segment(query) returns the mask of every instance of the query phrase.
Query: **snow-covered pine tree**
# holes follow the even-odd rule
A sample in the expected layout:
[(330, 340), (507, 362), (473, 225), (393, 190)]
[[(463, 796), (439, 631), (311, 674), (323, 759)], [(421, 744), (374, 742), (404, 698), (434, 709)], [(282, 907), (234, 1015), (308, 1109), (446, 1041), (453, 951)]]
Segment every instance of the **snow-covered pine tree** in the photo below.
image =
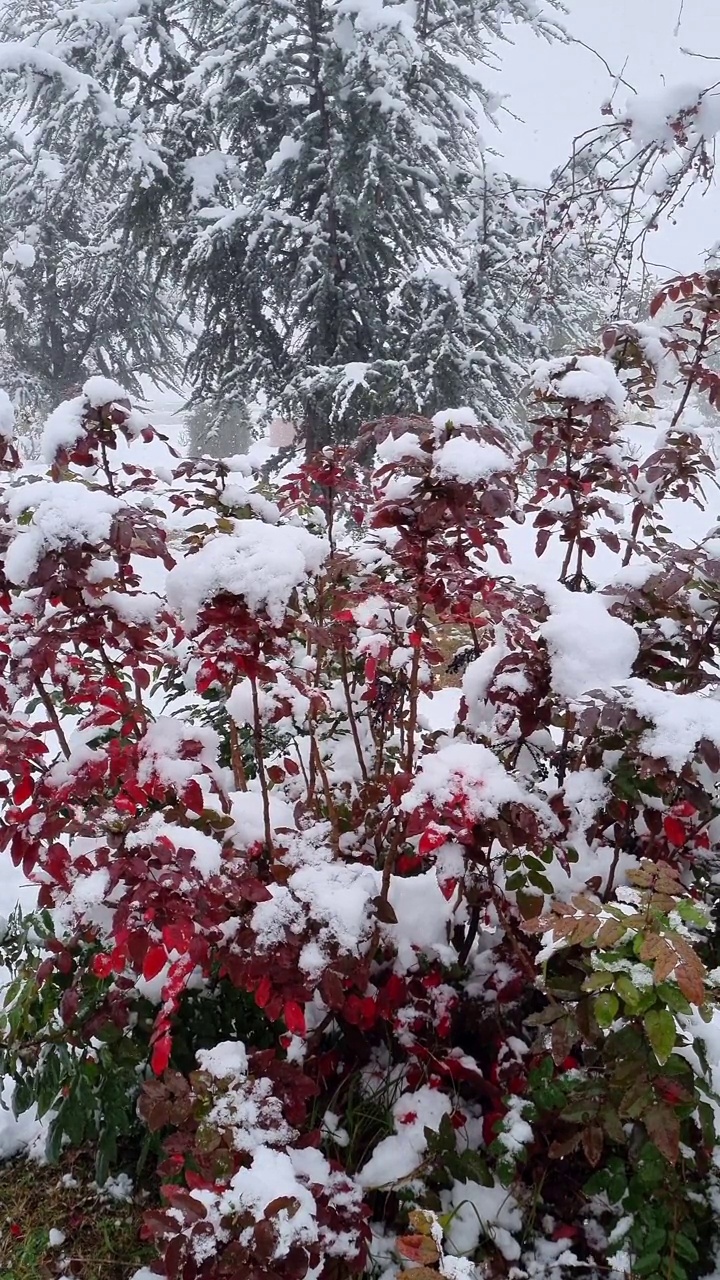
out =
[[(167, 288), (159, 280), (149, 254), (134, 250), (113, 202), (113, 177), (93, 169), (91, 182), (80, 185), (73, 178), (74, 159), (71, 151), (50, 154), (42, 148), (21, 152), (11, 139), (0, 136), (0, 241), (4, 250), (4, 276), (0, 304), (4, 348), (12, 374), (12, 391), (28, 411), (49, 409), (93, 373), (112, 374), (136, 394), (142, 393), (138, 378), (145, 373), (161, 384), (180, 375), (180, 329)], [(32, 387), (32, 399), (28, 400), (26, 385)]]
[(93, 60), (107, 61), (116, 38), (132, 53), (131, 37), (144, 34), (130, 22), (118, 26), (119, 6), (76, 15), (44, 0), (12, 0), (0, 12), (0, 61), (6, 72), (0, 83), (3, 124), (0, 135), (0, 357), (4, 376), (23, 418), (32, 423), (96, 372), (114, 376), (137, 395), (143, 373), (162, 385), (179, 378), (182, 368), (183, 325), (179, 322), (180, 298), (171, 286), (162, 256), (135, 239), (133, 226), (124, 218), (124, 206), (133, 187), (147, 189), (149, 171), (164, 176), (164, 166), (149, 127), (151, 100), (146, 93), (136, 107), (146, 117), (142, 128), (133, 115), (133, 95), (123, 75), (105, 90), (93, 75)]
[[(486, 181), (480, 129), (494, 105), (477, 71), (514, 23), (528, 23), (540, 34), (553, 34), (552, 1), (508, 0), (500, 6), (472, 0), (424, 0), (412, 9), (398, 0), (302, 0), (289, 8), (282, 0), (237, 0), (222, 6), (201, 0), (110, 0), (102, 6), (49, 7), (46, 0), (14, 0), (8, 31), (18, 37), (0, 60), (6, 70), (0, 108), (21, 98), (35, 144), (51, 150), (59, 135), (71, 144), (74, 180), (105, 159), (117, 177), (115, 206), (128, 253), (145, 253), (153, 268), (176, 282), (202, 322), (190, 372), (201, 398), (248, 402), (261, 391), (271, 409), (303, 422), (309, 445), (352, 435), (359, 420), (393, 405), (425, 411), (460, 400), (498, 422), (536, 334), (527, 328), (526, 279), (502, 244), (516, 240), (507, 184)], [(484, 238), (474, 249), (471, 235), (482, 223)]]
[[(506, 365), (521, 358), (519, 330), (511, 323), (501, 326), (488, 296), (472, 288), (463, 236), (476, 215), (475, 190), (481, 176), (479, 129), (483, 112), (493, 106), (474, 76), (461, 68), (481, 61), (504, 24), (495, 6), (429, 0), (412, 13), (404, 3), (369, 4), (364, 0), (308, 0), (289, 12), (278, 0), (247, 0), (222, 14), (215, 34), (203, 69), (206, 90), (224, 113), (222, 132), (229, 138), (237, 198), (225, 169), (225, 204), (197, 245), (191, 270), (199, 288), (207, 288), (207, 321), (193, 365), (202, 385), (249, 396), (259, 387), (285, 412), (302, 420), (311, 445), (351, 435), (358, 421), (389, 405), (428, 412), (448, 403), (477, 402), (496, 417), (506, 388)], [(504, 14), (549, 30), (546, 19), (524, 4), (504, 7)]]
[(213, 457), (224, 458), (247, 452), (252, 437), (253, 423), (246, 406), (238, 402), (223, 403), (217, 399), (206, 402), (198, 401), (191, 405), (186, 417), (189, 450), (192, 456), (207, 454)]

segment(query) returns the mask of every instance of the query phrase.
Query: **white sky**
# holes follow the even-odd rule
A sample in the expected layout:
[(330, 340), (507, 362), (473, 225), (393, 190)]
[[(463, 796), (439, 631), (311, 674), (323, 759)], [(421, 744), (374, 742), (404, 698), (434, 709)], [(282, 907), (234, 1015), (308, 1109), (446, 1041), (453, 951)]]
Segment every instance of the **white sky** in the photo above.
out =
[[(551, 169), (568, 157), (573, 136), (600, 122), (600, 107), (609, 94), (610, 78), (598, 57), (578, 46), (549, 45), (523, 32), (514, 46), (505, 47), (501, 75), (483, 77), (489, 86), (508, 96), (508, 106), (522, 119), (520, 123), (506, 117), (500, 140), (486, 133), (486, 141), (501, 151), (511, 172), (530, 181), (542, 183)], [(720, 79), (720, 0), (685, 0), (677, 34), (681, 0), (564, 0), (569, 12), (564, 24), (571, 34), (597, 50), (617, 73), (623, 70), (624, 78), (642, 95), (662, 93), (664, 86), (692, 84), (706, 86)], [(677, 217), (675, 226), (663, 226), (648, 244), (647, 257), (662, 266), (661, 275), (694, 269), (701, 264), (703, 251), (720, 239), (720, 188), (717, 184), (704, 198), (694, 192)], [(715, 63), (683, 55), (682, 48), (719, 58)], [(622, 84), (615, 99), (621, 106), (633, 96)]]

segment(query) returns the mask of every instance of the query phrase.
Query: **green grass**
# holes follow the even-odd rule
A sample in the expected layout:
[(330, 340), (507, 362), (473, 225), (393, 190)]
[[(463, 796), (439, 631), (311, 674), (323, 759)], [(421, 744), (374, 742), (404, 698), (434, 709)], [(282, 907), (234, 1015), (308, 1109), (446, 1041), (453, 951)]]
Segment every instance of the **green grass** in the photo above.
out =
[[(63, 1159), (60, 1166), (43, 1168), (25, 1161), (12, 1161), (0, 1166), (0, 1280), (50, 1280), (57, 1276), (71, 1274), (79, 1280), (129, 1280), (138, 1269), (152, 1260), (153, 1251), (140, 1241), (139, 1233), (143, 1212), (150, 1202), (147, 1196), (125, 1202), (110, 1199), (93, 1185), (93, 1162), (89, 1156), (74, 1154)], [(49, 1233), (52, 1228), (65, 1233), (65, 1241), (59, 1247), (49, 1245)]]

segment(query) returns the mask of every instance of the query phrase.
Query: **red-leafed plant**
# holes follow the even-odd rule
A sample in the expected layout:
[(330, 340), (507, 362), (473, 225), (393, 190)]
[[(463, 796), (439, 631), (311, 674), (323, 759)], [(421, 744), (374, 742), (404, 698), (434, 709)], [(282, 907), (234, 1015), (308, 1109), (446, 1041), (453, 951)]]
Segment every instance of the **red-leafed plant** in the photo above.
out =
[[(2, 949), (14, 976), (5, 998), (1, 1067), (15, 1078), (15, 1109), (48, 1112), (51, 1156), (67, 1141), (96, 1147), (101, 1178), (148, 1145), (159, 1162), (163, 1203), (146, 1219), (161, 1274), (176, 1280), (344, 1275), (413, 1262), (417, 1276), (630, 1275), (699, 1280), (714, 1265), (717, 1129), (713, 1066), (720, 705), (713, 694), (720, 643), (720, 538), (701, 526), (715, 469), (699, 398), (716, 401), (711, 356), (720, 321), (716, 276), (673, 283), (662, 299), (666, 324), (616, 325), (603, 334), (602, 355), (588, 352), (535, 366), (533, 440), (519, 452), (465, 411), (370, 424), (356, 447), (326, 451), (268, 485), (245, 458), (178, 460), (113, 385), (92, 383), (47, 424), (48, 477), (21, 471), (8, 443), (0, 522), (0, 843), (38, 888), (38, 913), (11, 921)], [(447, 694), (447, 635), (459, 638)]]

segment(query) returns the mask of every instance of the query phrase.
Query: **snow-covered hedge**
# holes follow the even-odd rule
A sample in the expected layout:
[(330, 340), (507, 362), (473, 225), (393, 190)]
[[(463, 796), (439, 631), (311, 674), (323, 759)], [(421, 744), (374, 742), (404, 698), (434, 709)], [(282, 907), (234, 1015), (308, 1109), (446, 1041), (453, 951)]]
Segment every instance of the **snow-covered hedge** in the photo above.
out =
[[(532, 443), (519, 451), (464, 410), (374, 424), (354, 448), (330, 450), (282, 474), (271, 493), (248, 459), (174, 459), (114, 384), (93, 385), (49, 420), (47, 477), (20, 472), (3, 417), (6, 482), (0, 510), (0, 845), (38, 886), (39, 913), (8, 928), (2, 957), (15, 971), (3, 1015), (2, 1066), (15, 1080), (15, 1107), (50, 1114), (50, 1155), (65, 1142), (96, 1144), (103, 1176), (149, 1131), (161, 1166), (164, 1206), (147, 1214), (161, 1276), (208, 1280), (230, 1275), (289, 1280), (413, 1268), (416, 1280), (434, 1277), (706, 1276), (715, 1269), (718, 1141), (715, 888), (720, 728), (715, 682), (720, 642), (720, 540), (705, 514), (704, 484), (715, 476), (694, 397), (716, 398), (718, 381), (705, 362), (720, 319), (716, 278), (679, 281), (664, 298), (676, 307), (673, 327), (616, 325), (604, 335), (602, 352), (537, 365)], [(432, 696), (448, 666), (438, 643), (446, 626), (467, 637), (450, 666), (461, 685), (453, 724), (434, 714)], [(372, 473), (359, 465), (374, 443)]]

